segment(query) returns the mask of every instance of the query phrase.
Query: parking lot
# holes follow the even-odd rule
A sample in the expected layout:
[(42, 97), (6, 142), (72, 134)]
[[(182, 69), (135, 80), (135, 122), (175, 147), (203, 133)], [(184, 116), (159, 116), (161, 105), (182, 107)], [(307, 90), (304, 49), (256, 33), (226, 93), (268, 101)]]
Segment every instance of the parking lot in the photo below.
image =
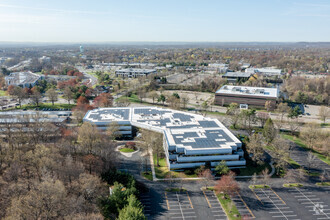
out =
[(219, 220), (222, 219), (227, 219), (226, 215), (219, 201), (216, 196), (215, 192), (214, 191), (206, 190), (202, 192), (203, 193), (211, 211), (214, 218), (215, 219)]
[(285, 202), (275, 191), (270, 188), (260, 188), (258, 189), (254, 189), (252, 190), (266, 212), (268, 212), (269, 216), (271, 216), (271, 218), (291, 220), (296, 219), (301, 219), (297, 217), (297, 213), (294, 212)]
[(321, 199), (319, 193), (315, 192), (314, 192), (305, 188), (300, 188), (296, 187), (288, 190), (290, 194), (294, 197), (297, 202), (301, 207), (303, 209), (307, 210), (310, 215), (310, 219), (330, 219), (330, 217), (329, 198), (326, 200)]
[(184, 192), (165, 192), (166, 205), (167, 205), (169, 215), (169, 219), (197, 219), (197, 217), (192, 203), (188, 192), (186, 191)]
[(243, 218), (250, 219), (256, 218), (255, 217), (253, 213), (246, 203), (238, 191), (231, 199), (235, 203), (236, 207)]
[[(298, 146), (294, 146), (291, 150), (290, 157), (297, 162), (297, 163), (306, 168), (308, 167), (307, 160), (308, 155), (308, 151)], [(314, 162), (313, 162), (311, 167), (311, 171), (316, 172), (322, 172), (324, 171), (329, 173), (330, 171), (330, 166), (316, 157)]]

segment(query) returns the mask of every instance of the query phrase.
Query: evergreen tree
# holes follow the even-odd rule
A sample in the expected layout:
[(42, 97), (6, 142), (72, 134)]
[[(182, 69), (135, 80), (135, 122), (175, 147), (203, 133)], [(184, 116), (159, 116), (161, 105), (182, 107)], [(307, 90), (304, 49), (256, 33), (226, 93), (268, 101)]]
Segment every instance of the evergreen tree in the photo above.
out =
[(228, 174), (230, 170), (226, 164), (226, 162), (222, 160), (216, 167), (215, 169), (217, 173), (217, 174), (224, 175)]
[(274, 125), (272, 120), (270, 119), (272, 118), (268, 118), (265, 124), (263, 131), (263, 136), (265, 137), (266, 141), (268, 144), (272, 142), (276, 136), (277, 134), (275, 133), (277, 133)]

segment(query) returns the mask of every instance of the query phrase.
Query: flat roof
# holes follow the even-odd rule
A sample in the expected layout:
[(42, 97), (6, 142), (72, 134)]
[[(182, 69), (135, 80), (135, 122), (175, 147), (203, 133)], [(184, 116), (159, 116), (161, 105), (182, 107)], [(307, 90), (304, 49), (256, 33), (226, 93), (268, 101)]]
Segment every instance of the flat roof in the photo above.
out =
[(116, 70), (116, 72), (129, 73), (133, 72), (136, 73), (151, 73), (156, 71), (156, 69), (143, 69), (131, 68), (127, 68), (129, 69), (124, 69)]
[(11, 82), (9, 83), (12, 84), (14, 84), (13, 83), (18, 85), (20, 84), (33, 83), (40, 79), (43, 76), (41, 75), (35, 74), (31, 72), (13, 72), (15, 73), (10, 73), (10, 75), (5, 77), (6, 80)]
[(263, 68), (248, 68), (244, 71), (252, 73), (259, 73), (257, 72), (268, 74), (275, 74), (279, 75), (283, 72), (282, 71), (281, 69), (277, 69), (269, 67), (265, 67)]
[(223, 77), (240, 77), (247, 78), (251, 76), (251, 73), (249, 72), (228, 72), (224, 74)]
[(242, 144), (223, 124), (216, 119), (209, 118), (199, 115), (170, 109), (166, 109), (155, 107), (128, 107), (126, 108), (101, 108), (88, 111), (84, 118), (84, 122), (89, 122), (98, 125), (105, 125), (114, 121), (127, 123), (129, 121), (131, 125), (159, 132), (164, 133), (168, 143), (171, 146), (176, 146), (184, 148), (188, 150), (225, 149), (231, 149)]
[(216, 94), (235, 94), (245, 96), (260, 96), (274, 98), (278, 98), (279, 96), (279, 89), (277, 88), (256, 87), (239, 86), (225, 85), (224, 85), (217, 91), (216, 90)]

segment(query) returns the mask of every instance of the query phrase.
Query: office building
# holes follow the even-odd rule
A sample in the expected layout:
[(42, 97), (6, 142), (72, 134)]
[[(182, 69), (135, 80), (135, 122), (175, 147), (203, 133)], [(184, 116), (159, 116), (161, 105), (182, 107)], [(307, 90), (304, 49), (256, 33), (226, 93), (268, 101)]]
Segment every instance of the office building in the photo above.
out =
[(271, 102), (270, 103), (270, 109), (275, 109), (277, 100), (279, 97), (279, 88), (251, 87), (226, 85), (220, 88), (215, 94), (215, 104), (220, 105), (228, 105), (232, 103), (246, 104), (250, 107), (251, 106), (256, 107), (260, 107), (264, 108), (267, 101)]
[(167, 164), (171, 170), (178, 169), (195, 168), (208, 163), (214, 168), (222, 160), (226, 161), (227, 167), (234, 168), (244, 167), (246, 163), (243, 156), (242, 143), (220, 122), (216, 119), (208, 118), (200, 115), (168, 109), (164, 109), (155, 107), (137, 107), (131, 108), (128, 107), (124, 108), (101, 108), (88, 111), (82, 121), (88, 122), (96, 125), (100, 130), (106, 130), (110, 123), (117, 122), (119, 125), (119, 129), (121, 134), (128, 137), (132, 136), (132, 126), (158, 132), (163, 134), (163, 145)]

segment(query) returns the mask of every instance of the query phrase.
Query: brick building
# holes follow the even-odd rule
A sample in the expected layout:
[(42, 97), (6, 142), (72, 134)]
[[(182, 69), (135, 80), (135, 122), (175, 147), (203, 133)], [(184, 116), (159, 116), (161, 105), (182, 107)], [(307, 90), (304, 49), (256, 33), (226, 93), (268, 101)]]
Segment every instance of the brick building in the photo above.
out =
[(220, 105), (229, 105), (230, 103), (247, 104), (254, 107), (260, 107), (264, 108), (266, 101), (270, 101), (271, 105), (270, 108), (272, 110), (276, 108), (276, 103), (279, 96), (279, 92), (278, 88), (251, 87), (241, 86), (237, 86), (225, 85), (218, 90), (215, 94), (215, 104)]

